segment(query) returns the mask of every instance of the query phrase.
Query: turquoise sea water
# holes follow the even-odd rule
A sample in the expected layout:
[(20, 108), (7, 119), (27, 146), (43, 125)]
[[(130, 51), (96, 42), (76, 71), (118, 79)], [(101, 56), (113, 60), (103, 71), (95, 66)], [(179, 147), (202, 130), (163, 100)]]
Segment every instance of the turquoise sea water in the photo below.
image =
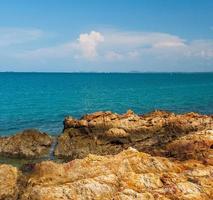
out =
[(52, 134), (59, 134), (63, 127), (63, 120), (65, 116), (70, 115), (75, 117), (79, 117), (87, 113), (102, 110), (109, 110), (120, 113), (126, 112), (127, 109), (131, 109), (138, 113), (145, 113), (157, 109), (163, 109), (180, 113), (193, 111), (208, 114), (213, 114), (213, 73), (143, 73), (132, 73), (128, 74), (114, 73), (104, 73), (100, 74), (96, 73), (6, 73), (0, 73), (0, 135), (4, 135), (11, 134), (26, 128), (37, 128)]

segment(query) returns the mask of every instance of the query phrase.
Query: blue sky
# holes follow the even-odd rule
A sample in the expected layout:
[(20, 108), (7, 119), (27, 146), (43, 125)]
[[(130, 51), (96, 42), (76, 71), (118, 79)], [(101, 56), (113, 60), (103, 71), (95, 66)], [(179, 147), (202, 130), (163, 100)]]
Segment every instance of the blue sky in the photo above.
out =
[(94, 0), (4, 0), (0, 0), (0, 71), (56, 71), (61, 72), (96, 71), (100, 72), (119, 71), (123, 72), (134, 71), (150, 72), (169, 71), (182, 71), (186, 72), (195, 71), (213, 71), (213, 0)]

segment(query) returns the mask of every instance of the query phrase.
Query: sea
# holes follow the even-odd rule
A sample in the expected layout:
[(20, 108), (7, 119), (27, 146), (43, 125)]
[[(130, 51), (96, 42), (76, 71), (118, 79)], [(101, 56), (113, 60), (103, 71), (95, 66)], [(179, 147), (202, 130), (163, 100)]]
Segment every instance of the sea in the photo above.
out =
[(129, 109), (133, 110), (135, 113), (142, 114), (158, 109), (170, 111), (178, 113), (195, 112), (206, 114), (213, 114), (213, 73), (20, 73), (8, 72), (6, 73), (0, 73), (0, 136), (10, 135), (25, 129), (31, 128), (35, 128), (53, 135), (61, 134), (63, 127), (63, 121), (66, 116), (72, 116), (78, 119), (83, 115), (97, 111), (110, 111), (118, 113), (124, 113)]

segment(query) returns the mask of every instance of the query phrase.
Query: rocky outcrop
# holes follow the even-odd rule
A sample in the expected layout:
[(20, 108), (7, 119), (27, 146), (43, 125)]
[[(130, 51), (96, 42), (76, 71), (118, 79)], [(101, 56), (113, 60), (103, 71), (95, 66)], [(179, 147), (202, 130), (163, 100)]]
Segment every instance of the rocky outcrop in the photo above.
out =
[(48, 153), (50, 147), (52, 142), (52, 138), (45, 133), (43, 133), (33, 129), (29, 129), (15, 135), (7, 137), (0, 137), (0, 156), (3, 156), (17, 158), (36, 158), (44, 156)]
[(68, 163), (58, 164), (50, 161), (46, 161), (36, 165), (34, 171), (29, 177), (24, 193), (20, 196), (20, 200), (88, 200), (134, 200), (138, 199), (151, 200), (167, 200), (171, 199), (182, 200), (208, 200), (213, 199), (213, 166), (190, 160), (180, 163), (181, 162), (170, 161), (166, 158), (160, 157), (154, 157), (131, 148), (113, 156), (103, 156), (91, 155), (81, 160), (74, 160)]
[(98, 112), (88, 115), (83, 116), (80, 120), (75, 119), (71, 117), (67, 117), (64, 121), (64, 130), (63, 134), (59, 136), (57, 145), (55, 151), (55, 155), (58, 157), (65, 157), (69, 159), (83, 158), (90, 153), (100, 155), (116, 154), (129, 147), (132, 147), (140, 151), (150, 153), (153, 155), (164, 155), (167, 153), (166, 145), (180, 137), (195, 132), (209, 129), (213, 129), (213, 116), (201, 115), (196, 113), (176, 114), (163, 111), (157, 111), (144, 115), (137, 115), (129, 110), (128, 112), (122, 115), (110, 112)]
[[(69, 117), (64, 120), (64, 132), (58, 138), (55, 150), (55, 155), (72, 160), (66, 163), (58, 163), (50, 161), (45, 161), (35, 164), (33, 163), (24, 165), (21, 172), (16, 168), (9, 165), (0, 165), (0, 200), (140, 200), (213, 200), (213, 116), (201, 115), (195, 113), (179, 114), (170, 113), (162, 111), (157, 111), (144, 115), (136, 115), (131, 110), (122, 115), (109, 112), (99, 112), (84, 116), (79, 120)], [(44, 133), (41, 133), (35, 130), (28, 130), (10, 137), (4, 138), (0, 138), (0, 155), (15, 157), (37, 158), (45, 155), (49, 150), (52, 141), (51, 137)]]

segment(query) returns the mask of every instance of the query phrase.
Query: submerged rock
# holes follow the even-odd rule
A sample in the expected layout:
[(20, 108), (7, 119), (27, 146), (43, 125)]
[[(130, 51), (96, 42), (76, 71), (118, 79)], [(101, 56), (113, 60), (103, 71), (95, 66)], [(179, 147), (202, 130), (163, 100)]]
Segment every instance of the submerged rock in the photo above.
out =
[(57, 145), (55, 151), (55, 156), (70, 159), (83, 158), (90, 153), (100, 155), (116, 154), (129, 147), (133, 147), (140, 151), (150, 153), (153, 155), (162, 155), (167, 152), (166, 145), (178, 138), (193, 132), (209, 129), (213, 129), (213, 116), (201, 115), (194, 113), (181, 114), (177, 115), (176, 114), (163, 111), (157, 111), (144, 115), (136, 115), (133, 111), (129, 110), (128, 112), (122, 115), (110, 112), (98, 112), (83, 116), (80, 120), (69, 117), (65, 118), (64, 123), (64, 130), (63, 134), (59, 136)]
[(46, 161), (36, 165), (34, 170), (29, 177), (26, 188), (21, 196), (20, 194), (20, 200), (85, 200), (134, 200), (138, 199), (151, 200), (167, 200), (171, 199), (184, 200), (208, 200), (213, 199), (213, 166), (203, 164), (198, 161), (173, 162), (164, 157), (154, 157), (131, 148), (113, 156), (103, 156), (91, 155), (81, 160), (74, 160), (68, 163), (61, 164), (57, 164), (51, 161)]
[(33, 129), (29, 129), (15, 135), (6, 137), (0, 137), (0, 156), (3, 156), (17, 158), (36, 158), (44, 156), (48, 153), (50, 147), (52, 142), (52, 138), (48, 135), (45, 133), (40, 132), (37, 130)]

